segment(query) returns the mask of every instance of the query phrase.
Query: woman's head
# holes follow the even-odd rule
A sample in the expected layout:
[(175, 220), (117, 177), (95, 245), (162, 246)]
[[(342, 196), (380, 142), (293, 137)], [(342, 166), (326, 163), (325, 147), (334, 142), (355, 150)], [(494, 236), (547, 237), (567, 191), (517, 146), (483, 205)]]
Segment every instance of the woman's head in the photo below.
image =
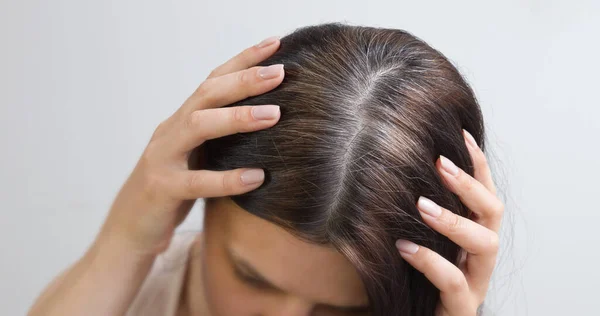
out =
[[(325, 305), (361, 306), (368, 303), (373, 315), (432, 315), (440, 293), (424, 276), (402, 260), (395, 246), (396, 239), (408, 239), (430, 248), (455, 263), (461, 255), (459, 247), (424, 224), (416, 207), (418, 196), (429, 197), (440, 205), (468, 217), (470, 211), (444, 185), (435, 167), (435, 160), (442, 154), (472, 176), (473, 168), (462, 134), (463, 128), (471, 133), (480, 147), (484, 150), (484, 132), (481, 111), (472, 90), (452, 64), (439, 52), (408, 32), (400, 30), (332, 24), (304, 27), (282, 38), (279, 51), (259, 65), (284, 64), (285, 77), (281, 85), (269, 92), (240, 101), (229, 106), (275, 104), (281, 107), (280, 121), (271, 128), (250, 133), (240, 133), (205, 142), (206, 170), (226, 170), (244, 167), (256, 167), (265, 169), (265, 181), (260, 188), (241, 195), (206, 200), (207, 270), (235, 276), (236, 269), (214, 264), (237, 262), (251, 250), (254, 265), (263, 265), (262, 276), (283, 283), (279, 290), (246, 284), (245, 290), (229, 294), (226, 299), (216, 290), (214, 300), (238, 302), (246, 297), (254, 302), (264, 301), (247, 315), (269, 315), (268, 306), (290, 306), (292, 300), (315, 303), (314, 311), (323, 311), (322, 315), (354, 315)], [(207, 278), (208, 294), (219, 285)]]

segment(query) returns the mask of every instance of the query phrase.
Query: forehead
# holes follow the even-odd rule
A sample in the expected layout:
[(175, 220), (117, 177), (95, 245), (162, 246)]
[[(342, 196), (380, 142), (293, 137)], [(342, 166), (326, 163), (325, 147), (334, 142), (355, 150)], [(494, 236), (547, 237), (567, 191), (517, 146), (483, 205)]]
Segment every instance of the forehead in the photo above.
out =
[(350, 305), (365, 305), (369, 302), (361, 280), (353, 265), (339, 252), (334, 248), (307, 242), (300, 239), (278, 226), (254, 215), (242, 209), (230, 199), (219, 199), (216, 212), (224, 212), (227, 230), (227, 245), (240, 257), (247, 261), (263, 276), (280, 288), (291, 294), (300, 296), (317, 303), (345, 306)]

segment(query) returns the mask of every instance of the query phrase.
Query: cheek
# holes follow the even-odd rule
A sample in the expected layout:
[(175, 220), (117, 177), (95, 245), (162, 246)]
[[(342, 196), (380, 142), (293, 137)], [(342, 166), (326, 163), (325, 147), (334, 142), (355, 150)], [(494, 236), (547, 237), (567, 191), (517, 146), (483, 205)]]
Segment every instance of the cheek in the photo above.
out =
[(207, 303), (212, 315), (217, 316), (248, 316), (260, 314), (264, 314), (275, 305), (272, 297), (241, 282), (233, 272), (232, 268), (229, 262), (221, 248), (216, 245), (207, 247), (206, 252), (204, 257), (203, 270), (204, 289)]

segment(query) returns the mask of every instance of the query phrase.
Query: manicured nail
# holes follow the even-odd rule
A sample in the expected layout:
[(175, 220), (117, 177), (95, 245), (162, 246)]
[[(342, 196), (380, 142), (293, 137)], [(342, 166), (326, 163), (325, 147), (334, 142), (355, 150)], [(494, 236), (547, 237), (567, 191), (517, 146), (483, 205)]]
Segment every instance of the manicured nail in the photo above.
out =
[(264, 180), (264, 170), (260, 169), (252, 169), (246, 171), (242, 173), (241, 177), (241, 181), (245, 184), (254, 184), (260, 182)]
[(474, 147), (478, 147), (477, 143), (473, 137), (467, 130), (463, 129), (463, 132), (468, 142)]
[(260, 105), (258, 106), (253, 106), (252, 111), (251, 111), (254, 118), (258, 120), (268, 120), (276, 118), (279, 114), (280, 108), (278, 105)]
[(279, 38), (278, 36), (273, 36), (265, 39), (258, 44), (255, 46), (259, 48), (264, 48), (271, 45), (275, 43)]
[(454, 176), (458, 175), (459, 170), (458, 169), (458, 168), (454, 163), (444, 156), (442, 155), (440, 155), (441, 162), (442, 166), (443, 169), (449, 173)]
[(400, 239), (396, 241), (396, 246), (400, 252), (408, 254), (413, 254), (417, 252), (419, 248), (419, 246), (407, 240), (404, 240)]
[(276, 64), (274, 65), (270, 65), (270, 66), (259, 69), (258, 74), (262, 79), (270, 79), (278, 77), (280, 75), (283, 68), (283, 64)]
[(437, 217), (441, 215), (442, 211), (441, 207), (431, 200), (425, 197), (421, 196), (418, 200), (418, 208), (425, 213), (433, 217)]

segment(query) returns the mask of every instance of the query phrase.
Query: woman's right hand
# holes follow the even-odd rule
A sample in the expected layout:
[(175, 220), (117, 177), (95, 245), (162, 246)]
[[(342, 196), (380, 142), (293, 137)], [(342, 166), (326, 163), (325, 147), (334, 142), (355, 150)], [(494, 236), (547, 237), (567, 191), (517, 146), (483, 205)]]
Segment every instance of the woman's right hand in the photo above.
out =
[[(270, 38), (255, 46), (248, 48), (212, 71), (208, 77), (174, 114), (159, 124), (131, 174), (120, 189), (94, 242), (81, 258), (58, 276), (45, 288), (29, 311), (28, 316), (71, 315), (124, 315), (133, 301), (151, 268), (157, 255), (167, 248), (176, 228), (188, 214), (196, 199), (240, 194), (258, 188), (263, 182), (264, 174), (262, 170), (244, 173), (251, 170), (245, 168), (223, 171), (200, 170), (202, 166), (194, 166), (191, 171), (188, 165), (189, 155), (206, 140), (240, 132), (249, 132), (271, 127), (279, 120), (280, 113), (278, 107), (249, 106), (221, 107), (273, 89), (283, 81), (284, 73), (282, 65), (260, 67), (254, 66), (273, 54), (279, 48), (279, 38)], [(256, 180), (249, 184), (244, 184), (243, 180)], [(267, 110), (275, 110), (270, 117)]]
[[(158, 125), (134, 170), (118, 194), (98, 237), (98, 242), (109, 241), (123, 243), (133, 251), (143, 254), (158, 254), (167, 248), (175, 229), (189, 212), (196, 199), (208, 197), (235, 195), (250, 191), (260, 186), (264, 178), (262, 169), (249, 169), (243, 168), (225, 171), (188, 170), (188, 158), (191, 152), (206, 140), (240, 132), (249, 132), (271, 127), (278, 121), (280, 114), (278, 105), (241, 106), (224, 108), (219, 107), (272, 90), (282, 82), (284, 75), (283, 65), (272, 65), (268, 67), (250, 67), (263, 60), (277, 50), (279, 43), (278, 38), (270, 38), (271, 44), (264, 47), (254, 46), (246, 50), (211, 72), (209, 76), (173, 115)], [(202, 169), (201, 165), (193, 169)]]

